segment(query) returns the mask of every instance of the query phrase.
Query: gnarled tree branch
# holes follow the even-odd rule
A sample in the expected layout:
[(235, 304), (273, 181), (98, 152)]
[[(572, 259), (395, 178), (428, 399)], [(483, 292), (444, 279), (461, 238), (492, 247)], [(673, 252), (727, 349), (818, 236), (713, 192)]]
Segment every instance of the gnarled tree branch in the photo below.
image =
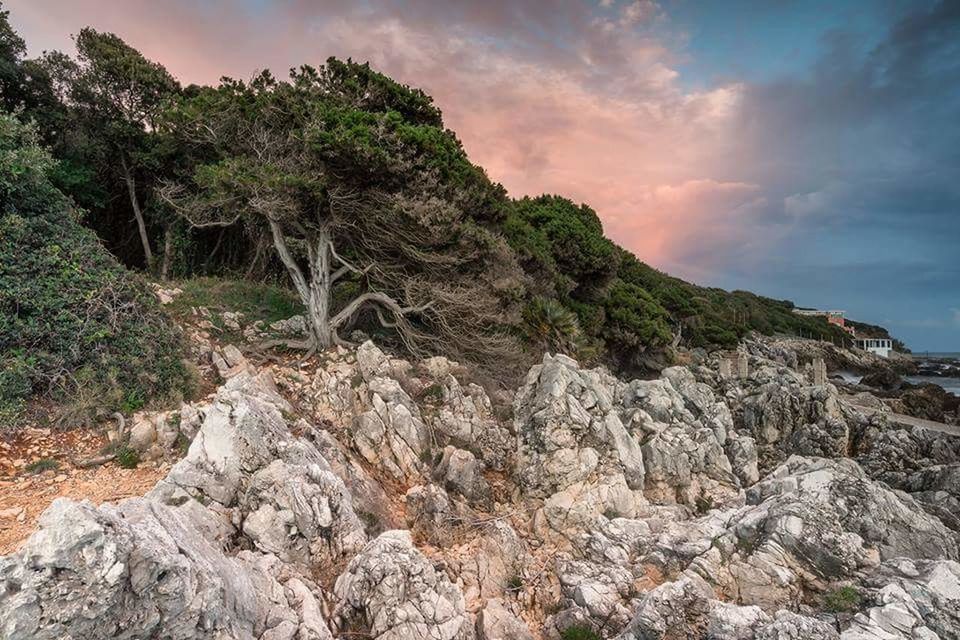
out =
[(433, 303), (429, 302), (423, 305), (412, 307), (403, 307), (387, 294), (380, 292), (367, 292), (359, 296), (352, 301), (331, 319), (331, 328), (335, 330), (345, 323), (366, 304), (377, 304), (393, 313), (395, 317), (402, 317), (411, 313), (420, 313), (430, 308)]

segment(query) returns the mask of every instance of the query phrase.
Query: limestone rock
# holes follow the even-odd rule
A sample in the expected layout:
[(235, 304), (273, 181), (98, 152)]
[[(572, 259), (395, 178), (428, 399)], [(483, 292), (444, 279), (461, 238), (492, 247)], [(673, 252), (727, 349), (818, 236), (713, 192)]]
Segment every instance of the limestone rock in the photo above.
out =
[(425, 470), (425, 465), (422, 459), (425, 453), (429, 451), (429, 435), (418, 407), (395, 379), (383, 377), (370, 379), (368, 385), (372, 408), (356, 417), (351, 427), (354, 445), (360, 454), (371, 464), (381, 466), (395, 478), (401, 480), (411, 480), (421, 477)]
[(436, 416), (432, 421), (434, 428), (457, 446), (477, 452), (485, 464), (493, 469), (502, 471), (507, 469), (515, 447), (515, 440), (507, 429), (494, 417), (491, 402), (483, 388), (475, 384), (462, 385), (450, 372), (454, 367), (443, 358), (441, 365), (435, 357), (422, 365), (426, 370), (435, 374), (446, 372), (442, 377), (438, 375), (442, 392)]
[(644, 594), (635, 611), (632, 619), (622, 633), (617, 636), (618, 640), (658, 640), (670, 637), (695, 638), (705, 637), (704, 629), (713, 593), (709, 585), (694, 575), (675, 581), (665, 583)]
[(9, 640), (53, 640), (63, 638), (133, 638), (160, 637), (181, 640), (227, 637), (248, 640), (265, 637), (286, 628), (302, 637), (324, 639), (331, 637), (320, 617), (307, 615), (320, 609), (313, 590), (306, 586), (298, 591), (299, 606), (293, 606), (283, 585), (291, 578), (271, 557), (243, 552), (235, 557), (225, 556), (180, 512), (153, 501), (137, 498), (116, 505), (94, 506), (61, 498), (55, 501), (40, 519), (40, 529), (17, 554), (0, 559), (0, 635)]
[(528, 573), (530, 558), (520, 537), (510, 524), (502, 520), (494, 520), (483, 524), (464, 527), (461, 532), (475, 533), (474, 537), (452, 549), (449, 555), (451, 563), (467, 602), (472, 603), (491, 598), (507, 597), (522, 598), (526, 579), (531, 577)]
[(253, 368), (242, 353), (235, 345), (229, 344), (221, 350), (214, 349), (211, 353), (211, 359), (218, 373), (222, 379), (226, 380), (242, 373), (253, 373)]
[(337, 580), (333, 590), (339, 601), (333, 616), (343, 628), (352, 624), (369, 623), (369, 636), (375, 640), (470, 640), (475, 637), (472, 621), (465, 610), (464, 599), (460, 591), (415, 548), (407, 531), (391, 530), (371, 541), (348, 565), (344, 573)]
[(492, 599), (487, 601), (483, 609), (477, 618), (477, 636), (479, 640), (533, 640), (533, 636), (525, 623), (505, 607), (503, 601), (499, 599)]
[(611, 476), (620, 474), (631, 489), (642, 489), (644, 477), (643, 459), (639, 444), (628, 432), (615, 409), (618, 382), (611, 375), (599, 370), (581, 370), (575, 361), (565, 356), (546, 354), (541, 364), (533, 367), (527, 377), (524, 386), (518, 390), (514, 404), (515, 425), (519, 438), (518, 467), (520, 484), (532, 495), (547, 496), (596, 474)]
[(849, 628), (840, 635), (843, 640), (872, 640), (878, 638), (902, 639), (925, 638), (960, 638), (960, 563), (949, 561), (918, 561), (899, 558), (887, 562), (866, 580), (866, 586), (877, 590), (872, 599), (876, 604), (855, 616)]
[(128, 444), (131, 448), (142, 454), (148, 450), (157, 440), (157, 430), (154, 423), (155, 419), (155, 415), (147, 412), (136, 413), (133, 419), (130, 429), (130, 436)]
[(307, 322), (303, 315), (296, 315), (289, 318), (273, 322), (269, 326), (272, 331), (281, 335), (298, 336), (306, 335), (308, 331)]
[(292, 465), (280, 460), (276, 460), (251, 476), (248, 487), (240, 502), (242, 511), (248, 513), (241, 528), (259, 550), (276, 555), (284, 561), (306, 565), (322, 558), (336, 559), (359, 550), (367, 540), (362, 525), (353, 510), (351, 496), (340, 479), (332, 473), (317, 466)]
[(398, 527), (403, 523), (396, 520), (390, 505), (390, 500), (382, 485), (374, 479), (358, 460), (356, 455), (346, 449), (330, 432), (320, 429), (309, 429), (308, 436), (329, 465), (334, 474), (342, 480), (352, 499), (354, 510), (366, 526), (368, 535), (376, 535), (386, 530)]
[(458, 449), (452, 446), (447, 446), (444, 450), (440, 461), (434, 470), (434, 478), (448, 490), (458, 493), (471, 502), (480, 503), (488, 503), (492, 495), (490, 486), (483, 475), (483, 465), (471, 452)]
[(452, 538), (452, 530), (455, 525), (456, 509), (442, 487), (434, 484), (412, 486), (405, 494), (407, 525), (414, 535), (433, 544), (443, 546), (449, 544)]
[(755, 439), (759, 455), (761, 470), (768, 471), (793, 454), (812, 456), (843, 457), (850, 448), (849, 426), (839, 404), (836, 388), (832, 385), (808, 386), (803, 378), (794, 372), (766, 366), (760, 369), (753, 380), (758, 386), (748, 388), (747, 395), (741, 402), (742, 430)]

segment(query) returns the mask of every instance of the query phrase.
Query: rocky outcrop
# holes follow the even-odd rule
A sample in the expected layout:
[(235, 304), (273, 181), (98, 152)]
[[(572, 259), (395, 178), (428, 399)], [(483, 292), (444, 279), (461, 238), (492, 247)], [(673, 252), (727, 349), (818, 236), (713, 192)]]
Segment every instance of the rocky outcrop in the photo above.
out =
[(926, 513), (914, 500), (866, 477), (860, 466), (849, 460), (804, 459), (795, 456), (747, 492), (747, 506), (693, 521), (675, 523), (657, 538), (645, 562), (656, 564), (666, 575), (697, 576), (711, 584), (711, 589), (743, 604), (756, 605), (769, 612), (799, 604), (807, 592), (826, 592), (836, 582), (852, 576), (865, 575), (887, 560), (904, 557), (918, 559), (932, 558), (957, 559), (960, 549), (957, 536), (940, 521)]
[(948, 561), (917, 561), (904, 558), (888, 561), (864, 581), (864, 586), (870, 593), (874, 605), (857, 614), (842, 635), (842, 640), (872, 640), (876, 638), (955, 638), (960, 630), (960, 563)]
[(734, 474), (722, 444), (742, 438), (733, 431), (733, 421), (728, 407), (716, 399), (711, 389), (680, 369), (668, 369), (660, 380), (623, 383), (601, 370), (584, 370), (567, 357), (547, 355), (541, 364), (533, 367), (515, 399), (515, 428), (519, 437), (518, 480), (528, 494), (547, 498), (545, 512), (552, 526), (559, 520), (579, 525), (604, 511), (632, 518), (647, 501), (668, 504), (720, 503), (735, 498), (741, 477), (751, 479), (752, 448), (746, 440), (732, 449), (746, 469), (742, 475)]
[(59, 499), (43, 514), (39, 530), (19, 553), (0, 560), (0, 635), (9, 640), (164, 637), (176, 640), (219, 638), (331, 638), (318, 601), (319, 588), (306, 577), (291, 570), (275, 556), (244, 551), (226, 556), (188, 513), (151, 500), (132, 499), (115, 506), (98, 506)]
[(348, 565), (345, 572), (337, 579), (334, 591), (339, 603), (333, 615), (339, 629), (363, 629), (374, 640), (466, 640), (474, 638), (473, 623), (465, 610), (463, 594), (415, 548), (407, 531), (386, 531), (366, 546)]
[[(19, 552), (0, 561), (0, 613), (5, 638), (130, 638), (152, 636), (175, 638), (331, 638), (320, 610), (321, 590), (310, 580), (310, 566), (356, 551), (366, 540), (347, 491), (314, 446), (291, 433), (283, 416), (290, 406), (278, 395), (269, 375), (244, 373), (231, 378), (201, 412), (204, 420), (187, 454), (147, 496), (100, 507), (60, 499), (44, 514), (39, 530)], [(238, 536), (256, 550), (244, 550)]]
[(443, 451), (442, 455), (434, 471), (434, 477), (445, 486), (447, 490), (456, 492), (473, 503), (488, 503), (492, 497), (491, 487), (483, 475), (484, 465), (471, 452), (458, 449), (452, 446), (447, 446)]
[(498, 599), (487, 600), (483, 610), (477, 615), (477, 636), (479, 640), (533, 640), (533, 636), (524, 622), (504, 606), (503, 600)]
[(461, 366), (442, 357), (413, 363), (388, 355), (369, 342), (354, 350), (331, 349), (316, 368), (256, 368), (237, 351), (209, 348), (210, 362), (223, 361), (224, 384), (204, 402), (182, 404), (179, 411), (139, 415), (136, 438), (146, 450), (187, 451), (148, 495), (108, 506), (58, 500), (44, 515), (40, 529), (19, 552), (0, 560), (0, 636), (7, 638), (132, 638), (299, 640), (360, 636), (381, 640), (561, 640), (576, 625), (607, 639), (907, 639), (960, 637), (960, 439), (948, 433), (893, 425), (876, 397), (845, 399), (842, 385), (816, 384), (798, 370), (797, 352), (747, 348), (745, 376), (720, 375), (709, 367), (716, 359), (703, 353), (692, 366), (666, 368), (658, 379), (620, 381), (601, 368), (585, 369), (568, 357), (545, 355), (513, 396), (513, 423)]

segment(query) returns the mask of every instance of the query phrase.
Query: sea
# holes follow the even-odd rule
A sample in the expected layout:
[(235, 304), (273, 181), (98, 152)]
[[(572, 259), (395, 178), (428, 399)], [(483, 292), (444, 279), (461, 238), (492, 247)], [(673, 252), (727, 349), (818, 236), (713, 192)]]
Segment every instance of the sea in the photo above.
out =
[[(921, 370), (945, 369), (949, 368), (953, 372), (960, 373), (960, 352), (945, 352), (941, 353), (931, 352), (923, 353), (914, 353), (913, 355)], [(960, 375), (940, 376), (930, 375), (905, 376), (906, 381), (917, 384), (924, 383), (932, 383), (940, 386), (950, 393), (960, 396)]]
[[(940, 386), (950, 393), (960, 396), (960, 375), (941, 376), (933, 375), (923, 375), (922, 371), (928, 371), (947, 368), (960, 373), (960, 353), (954, 352), (926, 352), (912, 354), (921, 371), (921, 375), (904, 376), (905, 380), (915, 384), (930, 383)], [(846, 381), (855, 384), (860, 382), (862, 375), (849, 371), (844, 370), (835, 372)]]

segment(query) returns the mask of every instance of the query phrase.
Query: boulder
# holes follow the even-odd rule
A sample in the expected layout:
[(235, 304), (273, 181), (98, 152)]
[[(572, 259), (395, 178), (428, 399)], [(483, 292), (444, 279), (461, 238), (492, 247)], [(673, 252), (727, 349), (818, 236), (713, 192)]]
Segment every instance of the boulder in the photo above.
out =
[(330, 471), (317, 466), (292, 465), (280, 460), (275, 460), (251, 476), (246, 490), (240, 501), (241, 512), (248, 514), (242, 524), (242, 532), (262, 551), (276, 555), (283, 561), (305, 565), (324, 559), (331, 562), (354, 553), (367, 541), (363, 526), (354, 512), (351, 497), (342, 481)]
[(434, 479), (439, 482), (449, 491), (456, 492), (472, 503), (486, 503), (490, 501), (492, 496), (491, 488), (483, 474), (484, 466), (471, 452), (458, 449), (452, 446), (447, 446), (444, 450), (442, 456), (433, 473)]
[(622, 476), (629, 489), (643, 489), (644, 473), (643, 459), (639, 444), (626, 429), (615, 406), (618, 381), (602, 370), (581, 370), (575, 361), (565, 356), (545, 354), (541, 364), (532, 367), (514, 402), (515, 429), (519, 440), (518, 463), (519, 482), (529, 495), (544, 497), (594, 476)]
[(230, 557), (213, 544), (184, 512), (138, 497), (115, 505), (98, 506), (59, 498), (41, 517), (38, 530), (18, 553), (0, 559), (0, 635), (8, 640), (58, 640), (62, 638), (107, 638), (130, 639), (156, 637), (185, 640), (225, 637), (249, 640), (270, 637), (332, 638), (319, 612), (318, 589), (306, 578), (298, 577), (296, 586), (290, 583), (293, 577), (275, 558), (245, 551)]
[(462, 593), (415, 548), (408, 531), (393, 530), (385, 532), (367, 544), (360, 554), (351, 560), (344, 573), (337, 578), (334, 593), (339, 601), (333, 615), (340, 629), (365, 627), (373, 640), (468, 640), (475, 637), (472, 620), (466, 612)]
[(477, 639), (482, 640), (533, 640), (533, 636), (525, 623), (508, 609), (504, 606), (504, 602), (499, 599), (491, 599), (486, 602), (483, 609), (477, 617)]
[(410, 530), (417, 538), (439, 546), (445, 546), (451, 543), (453, 530), (458, 522), (457, 510), (442, 487), (434, 484), (412, 486), (405, 494), (405, 498), (407, 525)]
[(769, 613), (783, 607), (797, 604), (804, 592), (828, 590), (835, 581), (870, 571), (886, 560), (901, 557), (918, 559), (935, 558), (955, 560), (960, 552), (957, 535), (905, 494), (869, 479), (860, 467), (851, 460), (806, 459), (794, 457), (747, 491), (747, 506), (718, 512), (694, 521), (673, 523), (658, 535), (644, 561), (659, 566), (664, 574), (700, 577), (716, 591), (747, 605), (757, 605)]
[(515, 440), (508, 430), (495, 418), (491, 402), (483, 388), (475, 384), (462, 385), (451, 372), (454, 368), (448, 360), (433, 358), (421, 365), (432, 374), (446, 373), (436, 376), (441, 393), (436, 414), (430, 421), (434, 428), (456, 446), (475, 451), (488, 467), (501, 471), (507, 470), (515, 448)]
[(157, 440), (157, 430), (155, 424), (156, 415), (151, 413), (143, 412), (139, 412), (133, 417), (128, 444), (129, 447), (142, 454), (152, 447)]
[(877, 638), (888, 638), (892, 640), (907, 640), (917, 638), (960, 638), (960, 564), (952, 561), (922, 561), (898, 558), (885, 563), (864, 581), (864, 585), (870, 592), (873, 605), (854, 616), (849, 626), (841, 635), (842, 640), (873, 640)]
[(369, 463), (382, 468), (398, 480), (412, 481), (421, 477), (426, 470), (424, 458), (430, 449), (429, 433), (423, 421), (418, 407), (395, 378), (375, 377), (367, 382), (371, 408), (357, 416), (352, 422), (351, 431), (354, 447)]

